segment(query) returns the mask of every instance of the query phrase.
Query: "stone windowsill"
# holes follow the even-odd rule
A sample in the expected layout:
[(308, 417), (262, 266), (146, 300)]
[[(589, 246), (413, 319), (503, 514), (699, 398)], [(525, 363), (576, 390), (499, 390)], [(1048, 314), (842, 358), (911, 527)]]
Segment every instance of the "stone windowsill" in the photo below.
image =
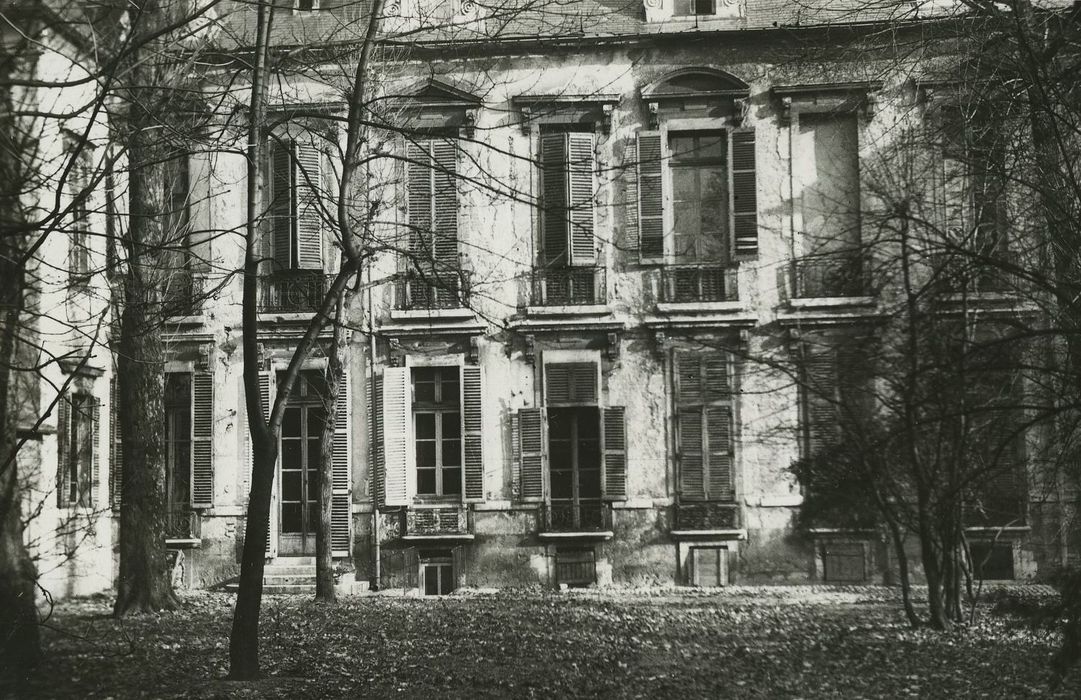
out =
[(527, 314), (531, 316), (593, 316), (609, 314), (610, 310), (606, 304), (595, 304), (593, 305), (562, 305), (540, 306), (528, 306), (526, 309)]
[(193, 548), (197, 548), (201, 546), (201, 539), (193, 538), (166, 538), (165, 543), (167, 548), (182, 549)]
[(832, 308), (839, 307), (864, 306), (873, 306), (877, 303), (875, 296), (846, 296), (844, 297), (821, 297), (793, 298), (788, 301), (791, 308), (798, 309)]
[(406, 310), (396, 309), (390, 311), (390, 319), (395, 320), (455, 319), (472, 319), (475, 315), (473, 310), (467, 307), (458, 307), (460, 308), (438, 309), (410, 309)]
[(470, 541), (474, 540), (475, 536), (469, 533), (447, 534), (448, 533), (438, 534), (413, 533), (404, 535), (402, 539), (406, 541)]
[(729, 312), (734, 313), (742, 311), (745, 307), (742, 301), (734, 301), (700, 302), (657, 302), (656, 307), (658, 312), (667, 313), (710, 313)]
[(746, 529), (723, 529), (701, 530), (670, 530), (670, 536), (677, 538), (708, 538), (719, 539), (744, 540), (748, 537)]
[(537, 535), (542, 540), (550, 540), (554, 541), (567, 540), (584, 540), (588, 539), (599, 540), (610, 540), (614, 535), (613, 531), (607, 530), (605, 531), (580, 531), (558, 532), (542, 532)]

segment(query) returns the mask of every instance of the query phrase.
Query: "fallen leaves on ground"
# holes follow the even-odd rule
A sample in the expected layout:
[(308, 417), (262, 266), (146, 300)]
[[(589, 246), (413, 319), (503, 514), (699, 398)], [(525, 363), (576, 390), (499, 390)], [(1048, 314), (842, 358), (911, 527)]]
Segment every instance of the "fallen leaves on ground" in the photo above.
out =
[(488, 697), (755, 698), (972, 698), (1081, 697), (1081, 683), (1075, 676), (1056, 694), (1047, 690), (1047, 661), (1057, 642), (1055, 633), (1022, 625), (983, 609), (972, 624), (947, 633), (908, 629), (890, 592), (777, 589), (748, 589), (707, 594), (669, 591), (654, 595), (598, 591), (566, 594), (512, 591), (433, 598), (374, 596), (344, 598), (338, 605), (318, 604), (300, 596), (264, 598), (261, 628), (263, 679), (253, 682), (226, 681), (233, 596), (221, 593), (188, 593), (180, 611), (111, 620), (106, 599), (73, 601), (59, 605), (44, 632), (48, 659), (23, 694), (33, 697), (127, 698)]

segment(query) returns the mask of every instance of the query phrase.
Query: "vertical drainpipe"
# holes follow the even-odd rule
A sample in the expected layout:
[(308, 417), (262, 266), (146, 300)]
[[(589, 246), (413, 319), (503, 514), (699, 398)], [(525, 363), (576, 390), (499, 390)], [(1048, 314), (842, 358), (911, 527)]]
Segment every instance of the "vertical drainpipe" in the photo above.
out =
[(372, 497), (372, 516), (373, 558), (374, 572), (372, 588), (377, 591), (381, 589), (381, 572), (380, 525), (377, 481), (380, 477), (376, 470), (377, 466), (375, 457), (377, 448), (375, 444), (376, 434), (376, 412), (381, 409), (375, 404), (375, 371), (374, 360), (376, 349), (376, 344), (372, 320), (372, 303), (371, 266), (370, 260), (366, 270), (367, 319), (369, 343), (368, 354), (368, 370), (370, 398), (368, 454), (369, 458), (369, 476), (372, 486), (370, 493)]

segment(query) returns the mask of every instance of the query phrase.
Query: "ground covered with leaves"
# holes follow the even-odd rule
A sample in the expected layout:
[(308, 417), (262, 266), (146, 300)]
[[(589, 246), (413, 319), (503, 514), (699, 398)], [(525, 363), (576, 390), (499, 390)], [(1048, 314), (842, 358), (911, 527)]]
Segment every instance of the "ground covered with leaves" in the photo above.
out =
[(979, 607), (971, 624), (948, 634), (908, 629), (891, 589), (768, 588), (727, 590), (712, 593), (676, 592), (467, 593), (441, 598), (412, 598), (384, 595), (345, 598), (335, 606), (320, 605), (298, 596), (265, 598), (262, 621), (262, 681), (226, 681), (233, 596), (222, 593), (187, 594), (182, 611), (114, 620), (108, 618), (110, 600), (103, 599), (67, 602), (56, 609), (45, 633), (48, 660), (19, 696), (68, 698), (395, 697), (563, 697), (974, 698), (1081, 697), (1081, 682), (1076, 671), (1061, 690), (1049, 691), (1047, 665), (1058, 639), (1053, 630), (1031, 625), (1001, 605)]

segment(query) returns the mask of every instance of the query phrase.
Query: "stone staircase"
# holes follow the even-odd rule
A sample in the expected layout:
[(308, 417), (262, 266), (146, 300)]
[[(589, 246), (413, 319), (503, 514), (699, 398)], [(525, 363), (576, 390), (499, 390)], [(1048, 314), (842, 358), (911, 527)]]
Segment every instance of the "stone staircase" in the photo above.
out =
[[(286, 594), (315, 594), (315, 561), (314, 557), (279, 557), (265, 565), (263, 581), (263, 595)], [(225, 590), (229, 592), (236, 592), (238, 588), (238, 582), (233, 582), (225, 585)]]

